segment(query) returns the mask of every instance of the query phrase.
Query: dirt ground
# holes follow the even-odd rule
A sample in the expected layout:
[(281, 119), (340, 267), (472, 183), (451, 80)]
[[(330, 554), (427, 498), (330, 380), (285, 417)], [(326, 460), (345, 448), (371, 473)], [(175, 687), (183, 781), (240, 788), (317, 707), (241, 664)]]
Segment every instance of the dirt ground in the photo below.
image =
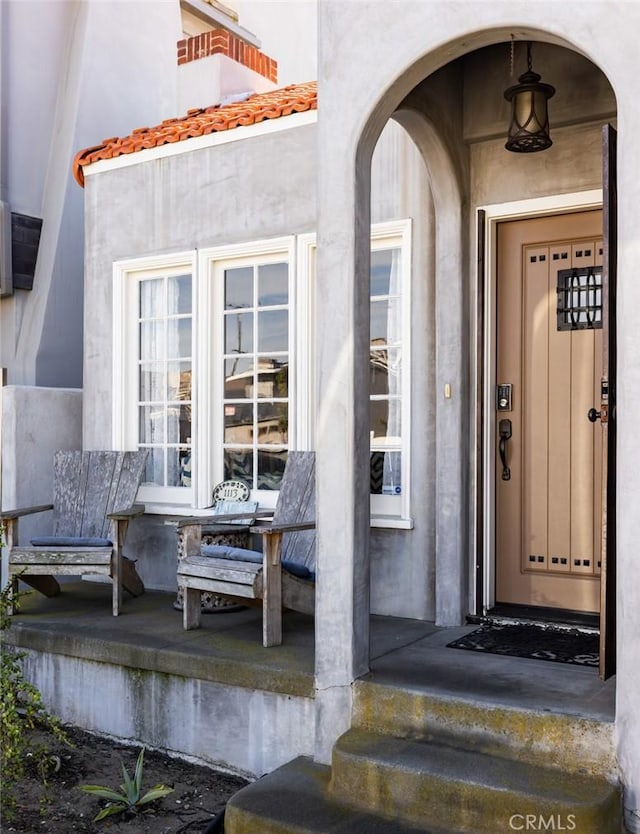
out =
[[(16, 790), (17, 807), (12, 819), (8, 817), (4, 800), (0, 825), (1, 834), (70, 834), (77, 832), (112, 834), (200, 834), (235, 792), (248, 783), (244, 779), (152, 751), (145, 750), (142, 793), (159, 783), (172, 787), (174, 791), (166, 797), (151, 803), (137, 815), (126, 818), (121, 814), (110, 816), (96, 823), (92, 820), (106, 802), (78, 789), (81, 784), (101, 785), (118, 791), (122, 780), (121, 760), (132, 777), (140, 748), (125, 745), (71, 728), (65, 728), (74, 747), (64, 747), (42, 733), (33, 739), (34, 743), (43, 743), (59, 760), (59, 769), (50, 776), (47, 785), (43, 785), (34, 768)], [(54, 759), (53, 767), (57, 767), (58, 760)]]

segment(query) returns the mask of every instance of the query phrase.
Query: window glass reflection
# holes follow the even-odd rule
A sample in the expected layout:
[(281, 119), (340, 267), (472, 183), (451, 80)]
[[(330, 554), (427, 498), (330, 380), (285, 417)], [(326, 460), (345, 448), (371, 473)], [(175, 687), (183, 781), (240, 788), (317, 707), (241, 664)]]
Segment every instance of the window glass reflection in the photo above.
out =
[(392, 452), (372, 451), (370, 455), (370, 494), (400, 495), (402, 491), (401, 453), (397, 451)]
[(258, 370), (257, 396), (260, 398), (286, 398), (288, 395), (288, 360), (283, 357), (260, 357), (259, 361)]
[(179, 456), (179, 449), (170, 447), (166, 449), (167, 471), (167, 486), (181, 486), (181, 472)]
[(168, 311), (168, 315), (173, 315), (190, 314), (192, 309), (191, 286), (191, 275), (168, 277), (167, 297)]
[(224, 480), (238, 480), (244, 483), (251, 489), (254, 487), (253, 480), (253, 450), (235, 450), (227, 449), (224, 453)]
[[(152, 448), (148, 450), (148, 455), (143, 478), (144, 483), (153, 485), (164, 486), (164, 449)], [(145, 448), (142, 444), (139, 448)]]
[(192, 325), (191, 318), (181, 318), (167, 320), (167, 339), (166, 352), (167, 358), (187, 357), (191, 355), (192, 351)]
[(253, 357), (249, 357), (233, 356), (235, 357), (225, 359), (224, 368), (225, 377), (224, 390), (224, 396), (228, 399), (240, 399), (253, 397), (254, 380), (254, 362)]
[(177, 452), (178, 459), (179, 477), (177, 485), (184, 487), (189, 487), (192, 485), (191, 472), (191, 449), (179, 449)]
[(288, 442), (288, 405), (284, 403), (262, 402), (257, 406), (257, 427), (258, 435), (257, 442), (260, 444), (274, 444), (283, 445)]
[(253, 307), (253, 267), (252, 266), (225, 270), (224, 289), (225, 303), (225, 310), (231, 310), (241, 308)]
[(167, 363), (167, 400), (191, 400), (191, 386), (192, 382), (191, 365), (191, 361), (182, 361), (180, 362), (171, 362)]
[(165, 355), (165, 338), (166, 332), (165, 327), (166, 323), (164, 319), (159, 321), (149, 321), (140, 323), (140, 360), (164, 359)]
[(139, 383), (139, 400), (148, 402), (153, 401), (164, 401), (164, 365), (157, 363), (153, 364), (144, 364), (140, 366)]
[(165, 408), (161, 405), (154, 405), (152, 406), (143, 406), (139, 407), (139, 441), (143, 444), (151, 443), (156, 444), (163, 443), (165, 438)]
[(283, 475), (287, 457), (287, 450), (269, 451), (258, 449), (258, 456), (257, 488), (264, 490), (279, 490)]
[(399, 344), (401, 340), (401, 306), (399, 297), (372, 301), (370, 311), (370, 337), (372, 346), (384, 344)]
[(267, 306), (284, 305), (288, 303), (288, 265), (284, 263), (261, 265), (258, 269), (258, 306)]
[(241, 313), (237, 314), (230, 314), (225, 317), (225, 354), (236, 353), (240, 354), (253, 352), (253, 313)]
[(190, 405), (182, 405), (178, 406), (169, 406), (167, 409), (167, 442), (171, 444), (185, 443), (190, 442), (191, 436), (191, 409)]
[(384, 399), (371, 399), (370, 404), (370, 435), (372, 444), (388, 442), (399, 444), (401, 436), (401, 403), (399, 399), (392, 398)]
[(401, 388), (401, 349), (390, 349), (370, 350), (370, 395), (400, 394)]
[(164, 281), (161, 277), (157, 279), (147, 279), (140, 282), (139, 287), (139, 318), (156, 318), (164, 315), (164, 296), (163, 287)]
[(392, 259), (395, 250), (379, 250), (371, 252), (371, 296), (379, 296), (393, 294), (394, 290), (390, 289), (390, 284), (392, 265)]
[(272, 310), (258, 313), (258, 349), (260, 352), (275, 351), (286, 351), (288, 347), (288, 310)]

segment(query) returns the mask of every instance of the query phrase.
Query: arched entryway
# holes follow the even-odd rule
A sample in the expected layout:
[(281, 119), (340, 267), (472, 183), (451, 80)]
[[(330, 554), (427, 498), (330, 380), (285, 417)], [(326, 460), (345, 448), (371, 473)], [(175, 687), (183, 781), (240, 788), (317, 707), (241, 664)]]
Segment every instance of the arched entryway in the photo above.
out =
[[(599, 396), (602, 317), (589, 324), (587, 312), (574, 328), (558, 324), (563, 354), (550, 354), (548, 343), (556, 323), (556, 269), (573, 265), (564, 252), (541, 256), (547, 271), (544, 295), (548, 321), (529, 350), (529, 367), (520, 369), (515, 389), (511, 382), (509, 406), (497, 406), (494, 393), (503, 369), (499, 354), (521, 352), (528, 323), (519, 323), (505, 348), (495, 337), (505, 316), (519, 322), (526, 313), (521, 292), (518, 310), (498, 309), (496, 282), (500, 220), (547, 216), (546, 236), (557, 245), (564, 234), (550, 219), (553, 215), (576, 218), (572, 226), (575, 268), (584, 260), (582, 250), (592, 253), (596, 271), (592, 281), (601, 282), (602, 244), (602, 161), (601, 126), (616, 116), (615, 95), (603, 74), (592, 62), (568, 48), (541, 42), (534, 43), (537, 65), (558, 88), (551, 149), (535, 154), (509, 154), (504, 147), (510, 110), (502, 92), (526, 65), (525, 44), (513, 40), (477, 49), (449, 63), (415, 86), (400, 102), (391, 117), (404, 126), (419, 149), (428, 172), (436, 219), (428, 242), (435, 265), (435, 317), (421, 323), (434, 328), (436, 348), (432, 382), (436, 417), (427, 430), (435, 437), (435, 502), (417, 512), (431, 513), (436, 531), (434, 599), (430, 602), (438, 625), (458, 625), (468, 613), (483, 613), (497, 604), (555, 610), (560, 620), (568, 610), (595, 616), (599, 611), (601, 508), (602, 479), (598, 464), (600, 426), (594, 429), (575, 402)], [(559, 496), (556, 477), (536, 485), (538, 505), (516, 520), (514, 507), (533, 503), (529, 462), (544, 458), (547, 470), (563, 446), (574, 451), (556, 465), (570, 473)], [(517, 495), (505, 512), (502, 480), (497, 473), (499, 411), (511, 425), (509, 490)], [(410, 459), (424, 456), (424, 422), (415, 407), (411, 415)], [(541, 362), (568, 364), (569, 374), (535, 378), (534, 368)], [(548, 424), (545, 447), (524, 443), (518, 434), (532, 436), (535, 422)], [(578, 390), (578, 376), (586, 374), (579, 352), (584, 342), (590, 357), (591, 390)], [(534, 395), (527, 387), (545, 388), (546, 413), (532, 403), (524, 414), (524, 401)], [(415, 388), (420, 388), (421, 357), (412, 351)], [(522, 577), (521, 588), (512, 591), (507, 580), (513, 572)], [(553, 397), (560, 383), (564, 384), (562, 412)], [(506, 546), (502, 543), (504, 525), (515, 529)], [(508, 280), (518, 286), (526, 277), (509, 272)], [(544, 516), (543, 524), (532, 530), (531, 516)], [(534, 561), (530, 566), (524, 552), (537, 548)], [(592, 493), (581, 484), (589, 471)], [(576, 505), (579, 488), (585, 494), (582, 506)], [(415, 275), (412, 288), (428, 278)], [(539, 305), (527, 314), (540, 317)]]
[[(561, 195), (602, 189), (601, 126), (616, 116), (615, 95), (602, 72), (582, 54), (533, 28), (515, 32), (516, 45), (527, 38), (534, 42), (536, 66), (563, 94), (558, 93), (558, 118), (552, 116), (553, 149), (535, 155), (515, 155), (504, 150), (509, 111), (502, 93), (516, 79), (510, 77), (511, 34), (507, 28), (475, 34), (471, 42), (457, 38), (415, 62), (390, 84), (376, 102), (371, 102), (366, 123), (353, 146), (353, 176), (345, 188), (329, 178), (321, 189), (342, 188), (343, 198), (322, 200), (320, 229), (323, 230), (323, 211), (345, 200), (348, 206), (342, 215), (352, 217), (352, 226), (340, 228), (340, 246), (329, 236), (324, 252), (324, 269), (335, 269), (337, 249), (348, 254), (346, 272), (354, 276), (348, 300), (327, 303), (333, 316), (345, 322), (346, 339), (323, 349), (333, 358), (320, 370), (322, 388), (319, 446), (320, 483), (342, 480), (341, 497), (324, 495), (324, 512), (331, 510), (333, 531), (344, 525), (347, 558), (341, 561), (340, 572), (349, 578), (349, 618), (337, 617), (351, 635), (344, 658), (328, 657), (320, 647), (317, 658), (318, 682), (337, 696), (340, 681), (367, 671), (369, 571), (368, 509), (358, 484), (369, 482), (368, 415), (358, 411), (357, 402), (368, 402), (368, 371), (363, 360), (369, 354), (368, 329), (361, 312), (368, 307), (369, 258), (369, 166), (376, 140), (387, 119), (397, 119), (420, 148), (429, 176), (436, 211), (432, 243), (436, 265), (436, 364), (433, 397), (435, 402), (436, 497), (433, 507), (419, 509), (434, 514), (437, 542), (433, 607), (438, 625), (461, 624), (466, 614), (481, 610), (487, 604), (478, 574), (489, 575), (494, 555), (488, 551), (485, 529), (494, 523), (495, 501), (487, 503), (485, 468), (498, 445), (487, 440), (496, 418), (487, 416), (487, 387), (499, 381), (491, 375), (495, 360), (489, 354), (497, 348), (484, 327), (496, 315), (492, 300), (482, 299), (486, 286), (485, 264), (478, 264), (479, 253), (493, 238), (479, 237), (478, 209), (524, 200), (558, 197), (557, 211), (567, 211)], [(332, 409), (338, 407), (339, 392), (354, 403), (353, 414), (346, 415), (343, 456), (322, 456), (322, 430)], [(336, 630), (340, 627), (335, 618), (335, 598), (330, 605), (319, 588), (319, 617), (331, 608)], [(323, 269), (322, 243), (320, 247), (320, 273)], [(551, 199), (548, 214), (557, 210)], [(411, 455), (421, 454), (414, 443)]]
[[(319, 365), (320, 415), (318, 439), (319, 574), (316, 667), (319, 756), (328, 756), (331, 731), (340, 732), (340, 709), (349, 707), (351, 681), (368, 668), (368, 497), (359, 487), (368, 478), (368, 416), (358, 404), (366, 402), (368, 343), (362, 332), (363, 287), (368, 279), (369, 161), (379, 132), (404, 99), (426, 79), (465, 56), (512, 40), (532, 40), (538, 57), (541, 43), (561, 47), (602, 69), (615, 94), (618, 123), (618, 349), (617, 468), (618, 620), (615, 731), (617, 760), (625, 792), (627, 826), (637, 831), (640, 816), (640, 731), (637, 696), (640, 650), (635, 636), (640, 632), (637, 497), (640, 492), (640, 450), (636, 438), (640, 417), (640, 342), (636, 321), (640, 300), (640, 285), (637, 281), (637, 205), (640, 199), (640, 171), (635, 138), (640, 131), (635, 72), (640, 11), (632, 4), (623, 4), (614, 16), (607, 2), (515, 4), (501, 0), (490, 4), (403, 3), (396, 5), (373, 3), (362, 4), (324, 3), (319, 6), (319, 42), (329, 45), (318, 65), (323, 111), (318, 123), (319, 277), (323, 284), (323, 298), (319, 308), (319, 335), (331, 333), (331, 345), (323, 345)], [(510, 154), (493, 178), (474, 183), (475, 206), (484, 206), (511, 199), (503, 193), (520, 185), (519, 195), (536, 196), (537, 180), (523, 163)], [(467, 552), (456, 567), (457, 578), (463, 566), (470, 571), (469, 588), (475, 582), (475, 559)], [(463, 214), (470, 250), (475, 251), (475, 215)], [(554, 184), (555, 193), (565, 194), (576, 190), (560, 172)], [(454, 402), (469, 431), (476, 411)], [(336, 413), (343, 419), (340, 438), (329, 430)], [(547, 82), (561, 85), (536, 58), (536, 65)], [(470, 518), (457, 519), (473, 541)], [(600, 136), (585, 148), (601, 154)], [(576, 124), (567, 130), (583, 135), (588, 126)], [(569, 155), (567, 171), (584, 160)], [(502, 104), (502, 84), (491, 101)], [(481, 72), (476, 80), (481, 86), (487, 79)], [(466, 494), (470, 504), (476, 492), (469, 489)], [(469, 305), (466, 313), (477, 318), (477, 312)], [(441, 135), (449, 148), (451, 133)]]

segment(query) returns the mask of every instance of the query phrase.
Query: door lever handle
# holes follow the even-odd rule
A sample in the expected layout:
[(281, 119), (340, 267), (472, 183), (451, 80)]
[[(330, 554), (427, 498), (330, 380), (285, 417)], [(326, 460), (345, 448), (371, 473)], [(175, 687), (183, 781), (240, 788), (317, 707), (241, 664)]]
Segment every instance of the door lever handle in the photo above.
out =
[(587, 416), (589, 421), (594, 424), (598, 419), (601, 419), (602, 413), (601, 411), (597, 411), (595, 408), (591, 408), (588, 412)]
[(510, 469), (507, 463), (506, 449), (507, 441), (512, 437), (512, 424), (510, 419), (502, 419), (499, 423), (499, 453), (502, 466), (502, 480), (508, 481), (511, 477)]

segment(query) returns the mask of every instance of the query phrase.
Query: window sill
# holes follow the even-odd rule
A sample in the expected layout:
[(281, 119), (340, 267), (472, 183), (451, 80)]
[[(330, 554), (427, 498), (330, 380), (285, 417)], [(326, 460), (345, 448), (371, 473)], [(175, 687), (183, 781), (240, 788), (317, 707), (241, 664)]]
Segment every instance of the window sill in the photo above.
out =
[(187, 504), (180, 504), (169, 502), (145, 501), (145, 514), (150, 515), (185, 516), (207, 516), (213, 514), (213, 507), (206, 508), (202, 509), (193, 507)]
[(410, 530), (414, 528), (414, 524), (413, 519), (409, 518), (390, 517), (378, 516), (372, 516), (370, 522), (370, 527), (374, 528), (399, 529), (403, 529)]
[[(181, 504), (157, 502), (145, 502), (145, 514), (150, 515), (181, 516), (208, 516), (213, 514), (213, 507), (205, 508), (194, 508), (185, 504)], [(414, 525), (413, 519), (407, 518), (372, 516), (370, 522), (371, 528), (394, 529), (413, 529)], [(262, 506), (261, 509), (269, 509)]]

